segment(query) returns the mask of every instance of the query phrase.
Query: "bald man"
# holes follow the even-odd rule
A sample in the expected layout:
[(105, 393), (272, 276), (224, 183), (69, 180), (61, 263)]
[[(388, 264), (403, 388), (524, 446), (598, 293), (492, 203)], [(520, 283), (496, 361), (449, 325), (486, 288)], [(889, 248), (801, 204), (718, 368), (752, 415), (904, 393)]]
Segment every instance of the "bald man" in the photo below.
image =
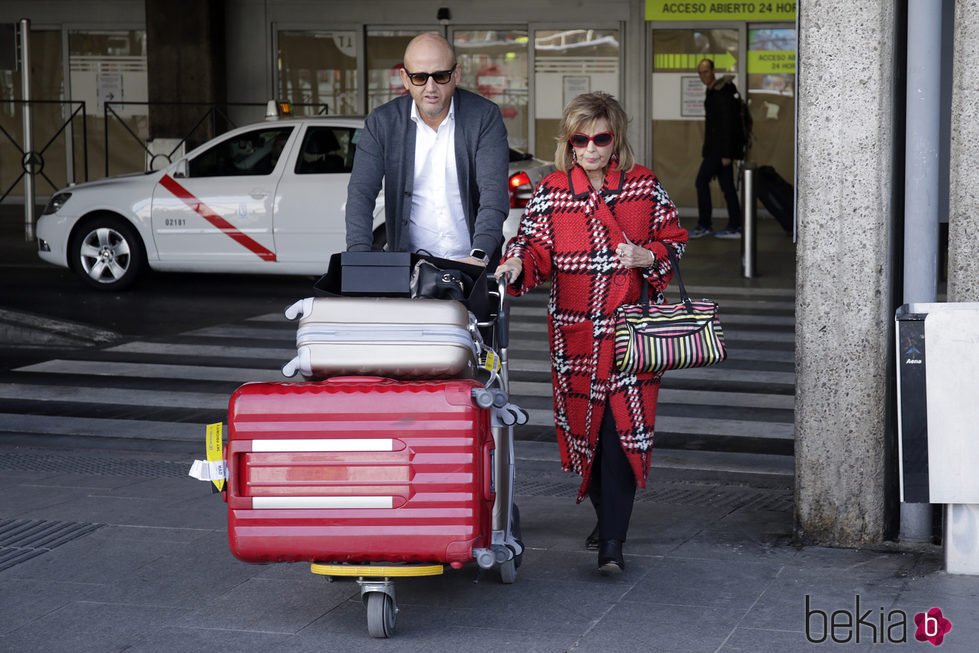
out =
[(383, 184), (384, 189), (387, 247), (389, 251), (423, 251), (439, 257), (485, 266), (497, 260), (502, 243), (502, 227), (510, 209), (507, 182), (509, 158), (506, 132), (498, 106), (474, 93), (457, 88), (460, 73), (451, 43), (439, 35), (427, 33), (414, 38), (406, 47), (401, 79), (409, 94), (380, 106), (369, 115), (359, 139), (348, 190), (346, 213), (347, 251), (367, 251), (373, 247), (372, 218), (376, 198)]

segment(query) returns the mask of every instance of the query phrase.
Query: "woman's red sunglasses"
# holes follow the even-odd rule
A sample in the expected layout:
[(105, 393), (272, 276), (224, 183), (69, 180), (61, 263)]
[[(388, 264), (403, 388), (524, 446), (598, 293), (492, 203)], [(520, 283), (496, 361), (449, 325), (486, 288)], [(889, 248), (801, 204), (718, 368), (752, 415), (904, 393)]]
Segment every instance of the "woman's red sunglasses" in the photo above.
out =
[(578, 148), (583, 148), (587, 147), (590, 141), (593, 141), (597, 147), (605, 147), (611, 144), (613, 140), (613, 134), (610, 132), (602, 132), (591, 136), (581, 133), (576, 133), (569, 138), (569, 141), (572, 146)]

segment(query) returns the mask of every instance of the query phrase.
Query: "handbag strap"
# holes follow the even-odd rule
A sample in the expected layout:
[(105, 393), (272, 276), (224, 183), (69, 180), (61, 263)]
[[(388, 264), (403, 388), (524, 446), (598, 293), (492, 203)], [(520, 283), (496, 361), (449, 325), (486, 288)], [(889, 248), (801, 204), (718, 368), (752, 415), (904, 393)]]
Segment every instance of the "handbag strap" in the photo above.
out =
[[(677, 280), (682, 302), (686, 305), (688, 311), (693, 312), (692, 303), (684, 285), (674, 249), (668, 245), (664, 245), (666, 250)], [(620, 224), (619, 225), (614, 213), (604, 200), (600, 192), (593, 189), (598, 201), (608, 210), (608, 214), (614, 224), (622, 233), (627, 242), (630, 242)], [(648, 284), (645, 279), (641, 277), (641, 291), (640, 302), (644, 307), (644, 313), (648, 314), (650, 311), (649, 307), (650, 303), (648, 291)]]
[[(678, 284), (682, 303), (686, 305), (688, 310), (692, 310), (692, 303), (684, 284), (674, 249), (667, 244), (665, 247)], [(640, 302), (644, 307), (644, 312), (648, 313), (650, 303), (648, 289), (648, 284), (644, 278), (641, 278), (641, 291)]]

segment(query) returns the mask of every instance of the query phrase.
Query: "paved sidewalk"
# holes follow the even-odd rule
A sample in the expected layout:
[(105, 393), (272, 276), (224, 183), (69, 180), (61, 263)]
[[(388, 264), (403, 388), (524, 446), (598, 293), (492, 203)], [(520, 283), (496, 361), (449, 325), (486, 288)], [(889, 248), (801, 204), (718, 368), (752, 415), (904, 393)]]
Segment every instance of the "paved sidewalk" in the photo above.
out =
[(932, 546), (913, 552), (851, 550), (796, 546), (792, 541), (792, 492), (783, 474), (758, 475), (735, 485), (702, 472), (682, 477), (653, 471), (649, 489), (640, 492), (626, 549), (626, 573), (614, 579), (597, 575), (595, 554), (583, 549), (583, 539), (594, 523), (591, 507), (574, 504), (576, 478), (558, 470), (556, 446), (518, 441), (518, 499), (527, 551), (515, 585), (502, 585), (493, 571), (478, 581), (474, 565), (436, 577), (397, 580), (396, 589), (401, 610), (393, 640), (371, 639), (357, 585), (351, 581), (328, 582), (303, 564), (248, 565), (231, 557), (226, 540), (226, 505), (203, 484), (185, 475), (191, 460), (154, 453), (0, 447), (0, 651), (40, 651), (493, 651), (666, 651), (933, 650), (931, 644), (915, 641), (915, 614), (939, 607), (952, 626), (939, 651), (974, 651), (979, 635), (979, 578), (944, 574), (940, 551)]

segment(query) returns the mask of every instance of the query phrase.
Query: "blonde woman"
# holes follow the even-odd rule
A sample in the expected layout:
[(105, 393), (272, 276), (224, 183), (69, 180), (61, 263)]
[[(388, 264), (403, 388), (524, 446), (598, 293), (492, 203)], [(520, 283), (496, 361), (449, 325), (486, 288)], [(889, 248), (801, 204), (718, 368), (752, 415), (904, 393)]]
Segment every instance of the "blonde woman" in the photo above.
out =
[(587, 548), (598, 549), (598, 569), (605, 575), (621, 573), (625, 566), (623, 553), (637, 485), (644, 488), (649, 469), (660, 376), (649, 374), (621, 374), (614, 368), (614, 310), (622, 304), (638, 302), (641, 284), (648, 284), (650, 299), (658, 304), (673, 273), (666, 248), (682, 256), (689, 235), (678, 223), (676, 208), (652, 171), (636, 163), (627, 136), (628, 118), (616, 99), (602, 92), (578, 96), (564, 109), (555, 157), (556, 171), (541, 181), (529, 203), (516, 236), (507, 245), (496, 277), (509, 276), (511, 294), (520, 295), (550, 280), (548, 315), (555, 421), (563, 468), (583, 476), (577, 502), (589, 495), (599, 519), (595, 531), (585, 539)]

